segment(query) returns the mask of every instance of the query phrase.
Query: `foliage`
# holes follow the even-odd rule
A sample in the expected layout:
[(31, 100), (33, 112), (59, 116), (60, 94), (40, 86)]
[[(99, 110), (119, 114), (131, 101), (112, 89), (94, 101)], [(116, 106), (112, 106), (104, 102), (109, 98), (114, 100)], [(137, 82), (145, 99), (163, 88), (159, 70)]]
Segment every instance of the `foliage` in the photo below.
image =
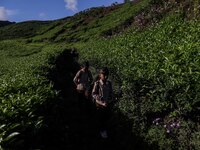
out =
[[(56, 55), (60, 53), (58, 50), (63, 51), (62, 47), (57, 45), (45, 46), (41, 43), (27, 44), (20, 40), (13, 41), (1, 41), (0, 52), (1, 69), (0, 82), (1, 83), (0, 90), (0, 123), (0, 145), (5, 148), (24, 148), (25, 144), (30, 137), (36, 136), (41, 127), (45, 124), (43, 122), (43, 118), (38, 112), (41, 106), (49, 103), (57, 97), (57, 91), (53, 91), (53, 85), (46, 78), (49, 68), (50, 70), (53, 66), (49, 63), (49, 59), (56, 57)], [(60, 47), (62, 49), (56, 49)]]
[(0, 21), (0, 27), (6, 26), (9, 25), (16, 23), (14, 22), (4, 21)]
[[(156, 141), (162, 150), (166, 145), (161, 145), (166, 140), (170, 140), (167, 142), (172, 148), (177, 143), (172, 139), (162, 134), (159, 128), (153, 129), (149, 126), (154, 118), (159, 117), (163, 119), (170, 117), (171, 118), (177, 118), (184, 117), (193, 120), (192, 124), (199, 124), (195, 121), (198, 118), (196, 110), (197, 105), (193, 105), (199, 102), (200, 95), (199, 94), (199, 78), (200, 80), (199, 67), (199, 23), (195, 21), (184, 21), (181, 14), (179, 14), (169, 16), (162, 20), (159, 25), (148, 29), (142, 32), (135, 30), (129, 31), (129, 33), (119, 36), (109, 40), (107, 39), (96, 41), (96, 44), (88, 43), (82, 49), (82, 55), (84, 55), (84, 59), (87, 59), (98, 66), (108, 65), (117, 79), (119, 77), (122, 82), (122, 86), (124, 97), (119, 104), (120, 109), (134, 120), (133, 126), (135, 130), (145, 137), (148, 131), (152, 135), (158, 136), (157, 132), (160, 131), (160, 135), (162, 138), (159, 137), (154, 139), (154, 137), (148, 138), (149, 141)], [(179, 145), (180, 146), (187, 136), (182, 135), (182, 139), (178, 139)], [(190, 133), (196, 133), (197, 129), (194, 128)], [(182, 133), (187, 132), (186, 129), (182, 129)], [(178, 136), (177, 132), (174, 136)]]
[[(123, 5), (114, 5), (107, 8), (106, 7), (92, 8), (79, 13), (72, 17), (65, 18), (58, 20), (41, 22), (35, 21), (18, 23), (0, 28), (0, 114), (0, 145), (7, 148), (19, 147), (25, 143), (27, 137), (35, 136), (44, 124), (43, 118), (37, 113), (41, 105), (45, 105), (58, 98), (57, 91), (53, 90), (53, 85), (46, 78), (50, 70), (55, 67), (57, 57), (65, 48), (74, 47), (78, 49), (82, 60), (88, 59), (93, 67), (108, 66), (111, 72), (112, 79), (120, 85), (123, 95), (117, 106), (123, 114), (129, 117), (132, 122), (132, 128), (136, 134), (142, 137), (157, 149), (195, 149), (199, 149), (199, 111), (200, 87), (199, 83), (200, 77), (200, 56), (199, 52), (200, 42), (200, 24), (197, 18), (186, 19), (185, 9), (189, 7), (185, 1), (171, 5), (167, 2), (154, 0), (142, 0), (135, 4), (131, 3), (127, 3)], [(156, 18), (156, 24), (143, 28), (139, 28), (132, 23), (138, 19), (150, 20)], [(160, 11), (165, 7), (167, 11)], [(197, 11), (195, 6), (195, 15), (197, 15)], [(155, 4), (160, 6), (154, 8)], [(121, 29), (128, 28), (128, 30)]]

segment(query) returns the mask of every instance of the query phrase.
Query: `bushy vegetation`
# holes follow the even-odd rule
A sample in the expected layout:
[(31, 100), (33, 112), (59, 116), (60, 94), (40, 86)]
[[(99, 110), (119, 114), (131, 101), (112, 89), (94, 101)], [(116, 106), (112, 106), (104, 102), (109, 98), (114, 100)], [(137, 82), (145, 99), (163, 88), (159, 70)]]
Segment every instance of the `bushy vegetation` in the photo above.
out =
[(0, 127), (0, 145), (4, 147), (14, 148), (18, 149), (23, 148), (28, 140), (35, 136), (43, 124), (43, 117), (38, 112), (41, 106), (53, 101), (57, 99), (57, 92), (52, 90), (53, 84), (49, 82), (46, 78), (48, 72), (52, 67), (48, 62), (50, 58), (54, 58), (58, 54), (58, 50), (62, 50), (62, 47), (58, 46), (46, 46), (45, 48), (43, 44), (27, 44), (20, 41), (1, 41), (0, 44), (0, 67), (0, 84), (1, 82), (0, 91), (0, 104), (1, 102), (0, 111), (1, 116), (0, 119), (1, 124)]
[(0, 27), (2, 27), (16, 23), (14, 22), (4, 21), (0, 21)]
[(117, 109), (131, 120), (131, 124), (133, 132), (142, 138), (156, 149), (200, 149), (199, 135), (200, 92), (200, 87), (199, 83), (200, 79), (200, 55), (199, 51), (200, 43), (200, 25), (198, 17), (199, 12), (196, 1), (192, 2), (185, 0), (178, 1), (174, 0), (165, 1), (151, 0), (142, 0), (135, 3), (127, 3), (123, 5), (114, 5), (107, 8), (106, 7), (92, 8), (79, 13), (74, 16), (54, 21), (40, 22), (35, 21), (19, 23), (0, 28), (0, 115), (0, 145), (11, 148), (15, 147), (24, 148), (19, 146), (26, 144), (27, 140), (35, 136), (43, 125), (43, 118), (39, 112), (41, 107), (59, 98), (51, 82), (47, 79), (47, 75), (55, 66), (57, 57), (66, 48), (74, 47), (78, 49), (82, 60), (90, 60), (92, 67), (108, 66), (111, 71), (111, 75), (114, 82), (120, 87), (123, 92), (123, 96), (116, 105)]
[(146, 29), (141, 34), (141, 31), (132, 30), (125, 34), (109, 40), (105, 39), (97, 42), (95, 45), (90, 43), (83, 48), (82, 53), (86, 59), (88, 59), (98, 66), (107, 65), (112, 69), (114, 76), (121, 82), (124, 95), (122, 100), (119, 103), (119, 108), (134, 121), (133, 126), (133, 130), (136, 131), (151, 143), (159, 146), (159, 149), (164, 149), (167, 147), (170, 149), (199, 149), (199, 137), (197, 136), (199, 131), (199, 111), (200, 87), (199, 82), (200, 76), (199, 72), (200, 70), (199, 66), (200, 62), (199, 51), (199, 22), (195, 20), (185, 21), (181, 13), (177, 13), (162, 19), (158, 26)]

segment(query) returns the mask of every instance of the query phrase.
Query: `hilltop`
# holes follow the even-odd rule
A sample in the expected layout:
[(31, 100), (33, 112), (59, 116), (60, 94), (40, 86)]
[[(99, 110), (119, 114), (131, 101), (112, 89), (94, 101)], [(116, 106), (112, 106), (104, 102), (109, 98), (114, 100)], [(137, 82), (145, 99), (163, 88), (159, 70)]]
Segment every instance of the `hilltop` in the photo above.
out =
[(0, 21), (0, 27), (2, 27), (13, 24), (16, 22), (4, 21)]

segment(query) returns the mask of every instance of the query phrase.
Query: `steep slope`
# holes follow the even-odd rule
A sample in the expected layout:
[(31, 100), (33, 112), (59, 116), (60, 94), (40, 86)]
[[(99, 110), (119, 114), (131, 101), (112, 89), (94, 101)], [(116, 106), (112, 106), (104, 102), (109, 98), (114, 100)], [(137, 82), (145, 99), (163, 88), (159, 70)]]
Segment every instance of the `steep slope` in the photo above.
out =
[(148, 4), (148, 0), (144, 0), (136, 3), (138, 4), (134, 6), (134, 3), (130, 3), (117, 5), (113, 5), (109, 7), (105, 7), (91, 8), (83, 11), (77, 14), (72, 17), (69, 17), (53, 21), (31, 21), (18, 23), (10, 26), (1, 28), (0, 31), (0, 40), (6, 39), (25, 38), (29, 38), (29, 42), (33, 41), (36, 42), (50, 41), (59, 42), (65, 41), (66, 42), (70, 42), (85, 41), (92, 37), (98, 37), (102, 35), (112, 28), (115, 28), (128, 20), (133, 16), (139, 12), (141, 8), (145, 8)]
[(135, 26), (141, 28), (153, 25), (159, 22), (164, 16), (169, 14), (170, 11), (183, 11), (186, 18), (191, 18), (199, 16), (198, 5), (196, 1), (192, 2), (188, 0), (182, 0), (178, 1), (174, 0), (169, 0), (165, 2), (164, 0), (135, 0), (137, 1), (130, 2), (123, 4), (114, 4), (108, 7), (98, 7), (88, 9), (78, 13), (71, 17), (67, 17), (65, 18), (52, 21), (31, 21), (18, 23), (0, 28), (0, 40), (21, 38), (25, 39), (29, 38), (28, 42), (67, 42), (71, 42), (86, 41), (92, 37), (97, 38), (101, 36), (111, 36), (123, 32), (131, 27), (131, 28)]

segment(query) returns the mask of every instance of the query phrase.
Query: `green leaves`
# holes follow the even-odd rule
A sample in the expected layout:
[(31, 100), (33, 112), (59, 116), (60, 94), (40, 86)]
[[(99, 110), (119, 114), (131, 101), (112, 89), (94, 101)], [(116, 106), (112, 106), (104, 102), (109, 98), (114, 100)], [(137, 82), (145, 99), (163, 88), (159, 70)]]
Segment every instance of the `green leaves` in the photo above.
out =
[[(161, 129), (154, 128), (150, 128), (147, 122), (150, 121), (149, 114), (161, 115), (163, 118), (177, 118), (181, 116), (198, 119), (195, 114), (189, 115), (194, 111), (193, 103), (198, 101), (200, 97), (200, 73), (199, 75), (200, 70), (199, 63), (200, 65), (199, 49), (200, 37), (199, 22), (188, 21), (184, 21), (180, 14), (176, 14), (174, 15), (169, 15), (160, 22), (159, 25), (142, 31), (131, 31), (116, 37), (110, 39), (91, 41), (81, 48), (81, 55), (86, 59), (90, 60), (96, 66), (108, 66), (113, 72), (113, 78), (120, 78), (123, 91), (123, 98), (119, 103), (119, 107), (121, 111), (132, 119), (133, 119), (133, 125), (140, 129), (144, 136), (147, 131), (151, 140), (156, 140), (153, 142), (159, 142), (160, 146), (165, 149), (164, 143), (167, 139), (169, 145), (173, 145), (174, 139), (171, 139), (161, 133), (157, 139), (157, 132), (160, 133)], [(184, 140), (188, 142), (188, 138), (178, 142), (182, 143)], [(199, 125), (198, 121), (193, 124)], [(178, 110), (178, 114), (174, 113)]]
[[(43, 118), (36, 114), (37, 110), (49, 99), (54, 99), (56, 92), (52, 90), (52, 84), (48, 83), (46, 78), (43, 76), (47, 74), (48, 68), (53, 67), (49, 62), (49, 57), (55, 57), (58, 53), (59, 50), (62, 51), (62, 50), (62, 46), (48, 46), (44, 47), (44, 44), (24, 44), (23, 41), (1, 41), (0, 48), (0, 66), (0, 71), (3, 70), (3, 71), (0, 77), (0, 123), (0, 145), (7, 147), (17, 144), (17, 143), (23, 145), (23, 142), (27, 139), (19, 138), (25, 136), (24, 133), (27, 129), (31, 128), (31, 132), (35, 132), (33, 133), (36, 134), (43, 123)], [(56, 49), (60, 47), (60, 49)]]
[(16, 136), (20, 134), (19, 132), (14, 132), (10, 134), (5, 138), (2, 140), (5, 142), (7, 142)]

